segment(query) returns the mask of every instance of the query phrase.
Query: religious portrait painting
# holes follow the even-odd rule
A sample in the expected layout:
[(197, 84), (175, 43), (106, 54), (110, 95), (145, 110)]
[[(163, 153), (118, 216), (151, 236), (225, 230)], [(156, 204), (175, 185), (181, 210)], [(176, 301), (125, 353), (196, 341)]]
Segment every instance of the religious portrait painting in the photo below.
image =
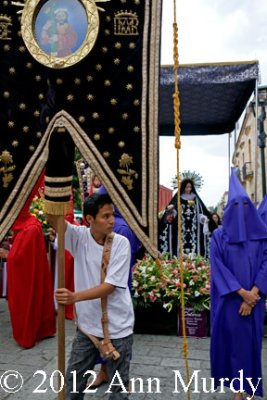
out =
[(36, 40), (43, 51), (48, 54), (55, 57), (66, 57), (76, 52), (81, 46), (86, 36), (88, 23), (86, 12), (82, 4), (79, 0), (49, 0), (41, 6), (39, 11), (37, 14), (34, 27)]
[(42, 64), (48, 67), (57, 69), (69, 67), (79, 62), (88, 55), (94, 46), (99, 32), (99, 19), (98, 10), (94, 0), (32, 0), (31, 2), (27, 2), (24, 7), (21, 20), (21, 27), (22, 37), (26, 46), (33, 57)]

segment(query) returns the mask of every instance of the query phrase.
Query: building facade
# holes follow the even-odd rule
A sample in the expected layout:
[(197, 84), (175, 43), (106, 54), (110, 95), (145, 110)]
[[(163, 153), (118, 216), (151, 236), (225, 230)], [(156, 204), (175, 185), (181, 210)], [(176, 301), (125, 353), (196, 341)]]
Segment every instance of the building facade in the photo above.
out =
[(256, 205), (259, 204), (266, 193), (266, 169), (267, 161), (265, 145), (265, 132), (267, 132), (266, 110), (267, 106), (267, 87), (262, 87), (258, 89), (258, 118), (256, 118), (256, 114), (255, 97), (247, 107), (238, 138), (236, 142), (232, 161), (240, 180), (251, 199)]

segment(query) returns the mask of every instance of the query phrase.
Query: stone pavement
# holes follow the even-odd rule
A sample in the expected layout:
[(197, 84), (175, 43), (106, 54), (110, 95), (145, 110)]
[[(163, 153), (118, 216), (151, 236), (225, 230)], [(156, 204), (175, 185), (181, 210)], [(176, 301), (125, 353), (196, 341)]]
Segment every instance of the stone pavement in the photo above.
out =
[[(175, 336), (147, 335), (135, 334), (130, 377), (137, 381), (138, 376), (144, 387), (141, 394), (140, 385), (136, 383), (135, 389), (129, 398), (133, 400), (171, 400), (175, 399), (186, 400), (188, 396), (183, 389), (178, 373), (185, 381), (185, 369), (181, 352), (182, 339)], [(0, 387), (0, 400), (57, 400), (57, 395), (51, 389), (53, 371), (57, 369), (57, 343), (56, 338), (49, 338), (38, 343), (34, 348), (27, 350), (21, 348), (13, 341), (6, 299), (0, 299), (0, 385), (4, 385), (7, 371), (14, 370), (19, 372), (24, 380), (23, 387), (16, 393), (7, 393)], [(234, 394), (225, 388), (225, 393), (203, 393), (203, 382), (207, 382), (207, 391), (210, 391), (209, 350), (209, 339), (188, 338), (190, 376), (194, 373), (197, 378), (198, 388), (194, 385), (195, 394), (191, 391), (190, 399), (195, 400), (202, 400), (206, 399), (217, 400), (231, 400)], [(73, 321), (66, 321), (66, 357), (68, 357), (75, 328)], [(86, 394), (84, 400), (94, 399), (99, 400), (109, 399), (107, 392), (108, 386), (104, 385), (94, 393)], [(263, 349), (263, 365), (265, 396), (267, 400), (267, 338), (264, 338)], [(10, 376), (6, 381), (10, 387), (14, 387), (18, 382)], [(159, 378), (153, 380), (149, 394), (149, 384), (150, 378)], [(57, 381), (55, 377), (53, 386), (57, 391)], [(37, 369), (43, 371), (36, 373)], [(208, 378), (203, 380), (200, 378)]]

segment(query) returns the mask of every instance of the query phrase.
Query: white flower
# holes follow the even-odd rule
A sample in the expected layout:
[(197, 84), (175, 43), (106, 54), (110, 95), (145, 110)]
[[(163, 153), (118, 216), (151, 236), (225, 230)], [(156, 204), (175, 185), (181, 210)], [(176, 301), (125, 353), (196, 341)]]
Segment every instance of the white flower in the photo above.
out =
[(132, 286), (134, 287), (138, 287), (139, 285), (139, 283), (135, 280), (132, 281)]
[(136, 291), (135, 290), (134, 297), (134, 298), (138, 298), (139, 296), (138, 292)]
[(200, 292), (196, 291), (194, 293), (195, 297), (196, 297), (200, 296)]
[(194, 284), (194, 280), (192, 278), (189, 282), (189, 286), (193, 286)]
[(171, 311), (173, 306), (172, 305), (171, 303), (167, 303), (163, 304), (163, 306), (169, 313)]
[(144, 284), (143, 287), (145, 289), (149, 286), (146, 284)]
[(154, 276), (151, 276), (150, 280), (151, 282), (155, 282), (156, 280), (156, 276), (152, 275)]

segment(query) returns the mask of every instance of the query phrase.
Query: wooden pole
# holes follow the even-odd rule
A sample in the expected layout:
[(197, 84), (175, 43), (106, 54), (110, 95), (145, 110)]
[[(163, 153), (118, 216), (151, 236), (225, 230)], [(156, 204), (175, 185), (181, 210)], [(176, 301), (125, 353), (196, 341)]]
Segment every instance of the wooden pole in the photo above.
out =
[[(61, 391), (60, 389), (64, 381), (61, 377), (65, 377), (65, 306), (58, 303), (58, 315), (57, 319), (58, 339), (58, 369), (59, 373), (58, 380), (58, 400), (65, 400), (65, 390), (64, 386)], [(57, 252), (58, 262), (58, 288), (62, 288), (65, 287), (65, 246), (64, 239), (65, 225), (65, 221), (64, 216), (58, 216), (58, 224), (57, 228), (58, 238), (58, 248)]]

